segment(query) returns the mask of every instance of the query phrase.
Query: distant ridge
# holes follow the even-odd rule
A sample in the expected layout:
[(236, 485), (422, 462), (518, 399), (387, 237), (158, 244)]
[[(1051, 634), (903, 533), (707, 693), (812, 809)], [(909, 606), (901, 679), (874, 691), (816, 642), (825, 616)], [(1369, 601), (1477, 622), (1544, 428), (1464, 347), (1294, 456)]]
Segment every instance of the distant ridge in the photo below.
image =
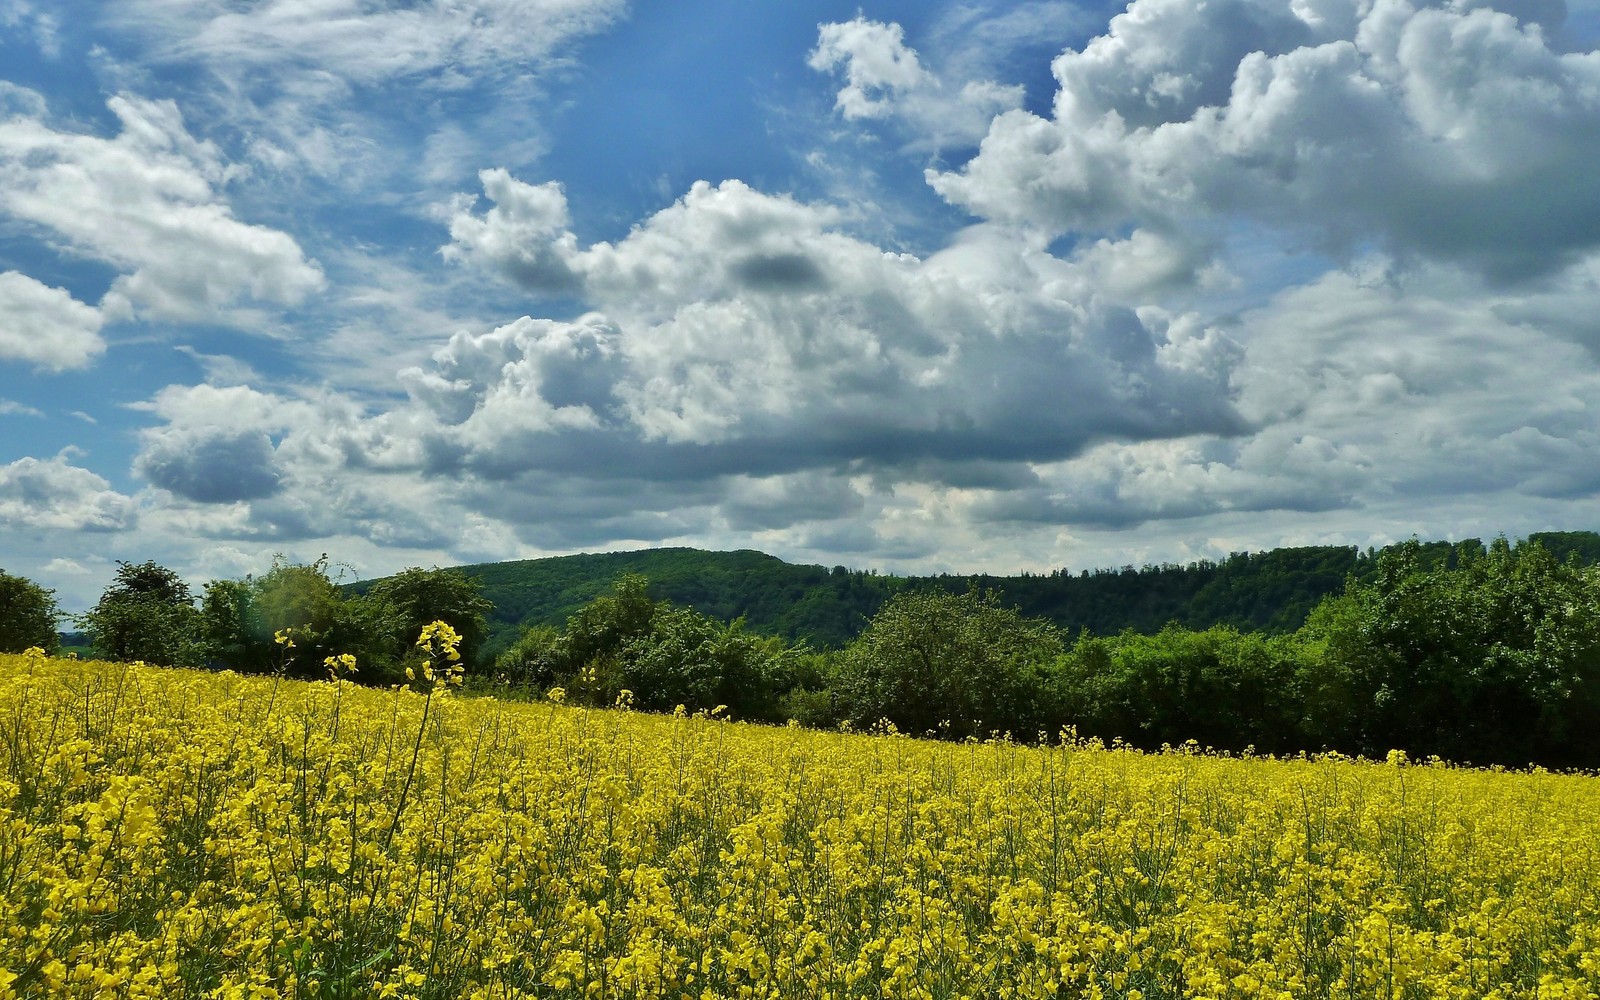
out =
[[(1293, 632), (1323, 597), (1340, 591), (1351, 574), (1360, 577), (1371, 568), (1375, 551), (1348, 546), (1311, 546), (1232, 554), (1224, 560), (1010, 576), (970, 575), (903, 577), (833, 567), (793, 564), (756, 550), (716, 551), (679, 547), (466, 565), (458, 569), (481, 582), (484, 596), (493, 603), (489, 652), (506, 648), (527, 625), (558, 625), (626, 573), (647, 576), (651, 594), (726, 621), (743, 616), (750, 630), (805, 641), (816, 647), (839, 647), (849, 642), (892, 594), (907, 587), (989, 588), (1027, 615), (1048, 618), (1069, 633), (1115, 634), (1126, 629), (1152, 633), (1171, 623), (1199, 629), (1219, 624), (1272, 633)], [(1536, 533), (1529, 536), (1563, 560), (1574, 556), (1587, 566), (1600, 562), (1600, 533), (1578, 531)], [(1478, 538), (1457, 542), (1424, 542), (1424, 559), (1452, 562)], [(352, 587), (361, 591), (376, 581), (365, 581)]]

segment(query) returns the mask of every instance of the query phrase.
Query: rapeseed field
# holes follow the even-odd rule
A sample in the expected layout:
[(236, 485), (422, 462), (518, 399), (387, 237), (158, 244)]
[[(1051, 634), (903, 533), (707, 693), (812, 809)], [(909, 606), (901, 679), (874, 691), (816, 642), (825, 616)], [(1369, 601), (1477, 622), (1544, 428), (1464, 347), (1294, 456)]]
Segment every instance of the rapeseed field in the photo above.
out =
[(451, 695), (448, 636), (433, 635), (410, 690), (381, 692), (348, 683), (352, 662), (333, 660), (322, 683), (0, 655), (0, 995), (32, 997), (402, 997), (1413, 998), (1592, 998), (1600, 997), (1600, 781), (1586, 776), (1472, 771), (1408, 761), (1224, 759), (1186, 748), (1155, 755), (1061, 738), (1044, 747), (821, 732)]

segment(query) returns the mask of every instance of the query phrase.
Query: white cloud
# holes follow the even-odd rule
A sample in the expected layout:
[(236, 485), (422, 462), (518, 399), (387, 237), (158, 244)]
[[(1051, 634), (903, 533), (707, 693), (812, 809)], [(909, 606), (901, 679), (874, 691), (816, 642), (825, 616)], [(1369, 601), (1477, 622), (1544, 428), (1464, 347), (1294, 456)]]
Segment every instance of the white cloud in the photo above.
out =
[(1059, 57), (1053, 67), (1060, 86), (1052, 119), (1014, 110), (996, 118), (977, 156), (958, 171), (929, 171), (928, 180), (945, 199), (985, 217), (1031, 222), (1058, 231), (1115, 231), (1133, 223), (1172, 228), (1231, 214), (1249, 216), (1340, 253), (1378, 242), (1396, 254), (1462, 261), (1500, 277), (1519, 277), (1562, 267), (1600, 240), (1600, 176), (1588, 167), (1600, 156), (1600, 62), (1592, 53), (1555, 52), (1539, 27), (1483, 6), (1414, 6), (1404, 0), (1322, 0), (1287, 6), (1268, 0), (1227, 0), (1201, 5), (1175, 0), (1136, 0), (1099, 39)]
[(134, 527), (137, 515), (136, 503), (131, 498), (110, 489), (108, 481), (93, 472), (71, 464), (67, 453), (48, 460), (26, 457), (0, 467), (0, 524), (13, 531), (119, 531)]
[(16, 115), (42, 117), (47, 113), (47, 102), (42, 94), (34, 90), (9, 81), (0, 80), (0, 118), (7, 118)]
[(899, 24), (876, 22), (859, 17), (850, 22), (819, 25), (817, 46), (808, 57), (808, 65), (818, 71), (829, 72), (843, 65), (847, 83), (838, 93), (835, 105), (847, 119), (884, 117), (891, 114), (893, 95), (935, 84), (933, 79), (921, 66), (916, 52), (905, 46), (903, 30)]
[(278, 492), (285, 473), (279, 461), (274, 438), (280, 438), (295, 424), (305, 422), (311, 408), (299, 401), (289, 400), (245, 386), (214, 386), (209, 384), (190, 387), (168, 386), (146, 407), (165, 423), (141, 432), (142, 446), (135, 460), (135, 470), (152, 484), (185, 499), (202, 503), (223, 504), (269, 497)]
[[(106, 15), (116, 30), (147, 43), (146, 55), (157, 63), (199, 66), (207, 71), (207, 85), (194, 91), (194, 100), (213, 102), (248, 141), (252, 158), (267, 168), (296, 176), (308, 170), (320, 180), (363, 195), (399, 171), (411, 171), (422, 161), (422, 173), (438, 183), (459, 183), (461, 169), (478, 166), (480, 150), (530, 154), (540, 149), (539, 123), (523, 109), (547, 75), (571, 64), (574, 42), (613, 24), (625, 14), (626, 0), (435, 0), (385, 5), (364, 0), (276, 0), (246, 5), (219, 0), (130, 0)], [(403, 101), (402, 116), (431, 123), (435, 138), (400, 156), (395, 144), (409, 141), (390, 118), (372, 116), (367, 101)], [(510, 99), (492, 102), (488, 112), (471, 97), (485, 89)]]
[(59, 557), (49, 560), (43, 568), (45, 572), (65, 576), (83, 576), (90, 575), (93, 571), (75, 560)]
[(36, 408), (13, 400), (0, 398), (0, 415), (22, 415), (42, 418), (45, 414)]
[(99, 333), (103, 321), (99, 310), (78, 301), (64, 290), (47, 286), (19, 272), (0, 272), (0, 361), (22, 361), (51, 371), (83, 367), (105, 350), (105, 343)]
[[(578, 250), (570, 234), (553, 230), (554, 210), (529, 227), (527, 211), (477, 217), (460, 210), (451, 231), (471, 237), (454, 252), (509, 277), (505, 259), (559, 260), (599, 311), (574, 323), (524, 319), (483, 336), (458, 335), (427, 370), (408, 372), (407, 385), (444, 425), (439, 442), (464, 450), (466, 461), (501, 470), (590, 462), (603, 451), (645, 476), (785, 471), (838, 464), (1064, 457), (1100, 436), (1150, 437), (1233, 428), (1228, 381), (1236, 350), (1224, 336), (1188, 318), (1135, 310), (1092, 292), (1093, 276), (1127, 254), (1102, 246), (1079, 262), (1061, 261), (1017, 237), (989, 241), (980, 267), (959, 249), (926, 260), (890, 253), (832, 229), (838, 213), (729, 182), (716, 187), (702, 183), (619, 242)], [(1158, 265), (1127, 264), (1148, 277), (1173, 271), (1173, 262), (1139, 244)], [(542, 266), (524, 279), (535, 291), (547, 286)], [(552, 189), (518, 186), (525, 202)], [(1137, 292), (1150, 282), (1129, 277), (1121, 291)]]
[(0, 123), (0, 210), (50, 233), (67, 251), (109, 264), (121, 271), (102, 304), (108, 312), (179, 321), (225, 321), (244, 302), (296, 305), (325, 285), (316, 263), (307, 261), (293, 238), (283, 232), (237, 220), (220, 192), (238, 174), (214, 145), (190, 136), (175, 105), (120, 95), (107, 102), (123, 129), (115, 139), (58, 131), (31, 117), (13, 117)]
[(626, 9), (623, 0), (433, 0), (396, 6), (374, 4), (365, 0), (272, 0), (243, 7), (223, 0), (135, 0), (119, 13), (126, 25), (161, 39), (161, 55), (173, 59), (197, 59), (219, 67), (250, 66), (281, 73), (285, 68), (316, 69), (364, 83), (407, 77), (425, 77), (444, 90), (459, 85), (463, 72), (485, 69), (503, 73), (525, 72), (540, 64), (567, 59), (564, 49), (571, 39), (611, 24)]
[(0, 25), (30, 40), (41, 53), (50, 58), (58, 57), (60, 51), (58, 34), (60, 26), (56, 15), (26, 0), (3, 0), (0, 4)]
[[(1592, 507), (1600, 479), (1589, 456), (1600, 446), (1600, 418), (1589, 402), (1600, 390), (1591, 344), (1509, 319), (1570, 295), (1572, 287), (1488, 292), (1457, 268), (1418, 269), (1396, 285), (1338, 271), (1279, 294), (1269, 304), (1242, 317), (1238, 335), (1250, 348), (1235, 372), (1240, 407), (1256, 429), (1230, 441), (1211, 434), (1167, 441), (1106, 443), (1064, 462), (1034, 464), (1038, 484), (988, 492), (974, 503), (974, 516), (1027, 523), (1109, 528), (1249, 512), (1364, 512), (1369, 525), (1424, 517), (1422, 511), (1468, 511), (1493, 531), (1518, 531), (1532, 511)], [(1432, 529), (1435, 535), (1453, 531), (1447, 516)], [(1396, 526), (1394, 537), (1405, 537), (1413, 528)]]
[(822, 73), (843, 72), (846, 84), (837, 92), (835, 106), (846, 120), (902, 118), (915, 135), (912, 148), (938, 148), (973, 144), (986, 133), (990, 121), (999, 113), (1020, 106), (1024, 95), (1021, 86), (1003, 85), (988, 79), (968, 79), (959, 83), (950, 82), (923, 67), (917, 52), (906, 45), (902, 25), (868, 20), (860, 15), (851, 21), (819, 24), (817, 45), (808, 56), (808, 66)]
[(577, 290), (580, 279), (573, 269), (578, 252), (576, 237), (567, 230), (570, 221), (564, 192), (558, 183), (531, 185), (515, 179), (503, 168), (480, 171), (485, 197), (494, 204), (481, 217), (472, 213), (474, 199), (467, 195), (457, 200), (449, 216), (451, 242), (443, 249), (446, 260), (470, 261), (500, 273), (506, 279), (535, 291), (558, 294)]

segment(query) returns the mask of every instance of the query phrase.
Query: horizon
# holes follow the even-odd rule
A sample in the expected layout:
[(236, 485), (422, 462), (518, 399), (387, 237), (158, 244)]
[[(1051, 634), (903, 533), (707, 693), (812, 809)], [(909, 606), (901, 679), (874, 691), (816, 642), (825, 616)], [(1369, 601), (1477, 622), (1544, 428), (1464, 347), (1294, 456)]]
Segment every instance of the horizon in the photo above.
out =
[(1600, 514), (1600, 48), (1600, 0), (1230, 0), (841, 2), (818, 0), (774, 9), (710, 0), (654, 8), (618, 0), (427, 0), (398, 10), (357, 0), (142, 0), (84, 5), (70, 20), (37, 0), (0, 0), (0, 372), (0, 568), (54, 590), (64, 607), (88, 608), (122, 561), (157, 560), (196, 584), (329, 553), (369, 580), (412, 566), (444, 566), (667, 547), (759, 551), (793, 563), (957, 576), (1221, 560), (1231, 552), (1590, 530)]

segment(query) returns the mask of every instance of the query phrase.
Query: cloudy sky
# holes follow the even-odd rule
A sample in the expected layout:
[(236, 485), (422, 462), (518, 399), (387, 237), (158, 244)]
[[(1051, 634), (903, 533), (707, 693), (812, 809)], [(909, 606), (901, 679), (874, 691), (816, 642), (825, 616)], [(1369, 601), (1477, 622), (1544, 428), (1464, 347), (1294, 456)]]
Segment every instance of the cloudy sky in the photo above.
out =
[(567, 0), (0, 0), (0, 567), (50, 585), (71, 611), (92, 603), (119, 559), (164, 561), (197, 583), (325, 553), (363, 577), (403, 568), (662, 545), (761, 549), (791, 560), (895, 571), (1043, 570), (1187, 560), (1288, 544), (1359, 544), (1600, 526), (1600, 0), (1245, 0), (800, 2)]

